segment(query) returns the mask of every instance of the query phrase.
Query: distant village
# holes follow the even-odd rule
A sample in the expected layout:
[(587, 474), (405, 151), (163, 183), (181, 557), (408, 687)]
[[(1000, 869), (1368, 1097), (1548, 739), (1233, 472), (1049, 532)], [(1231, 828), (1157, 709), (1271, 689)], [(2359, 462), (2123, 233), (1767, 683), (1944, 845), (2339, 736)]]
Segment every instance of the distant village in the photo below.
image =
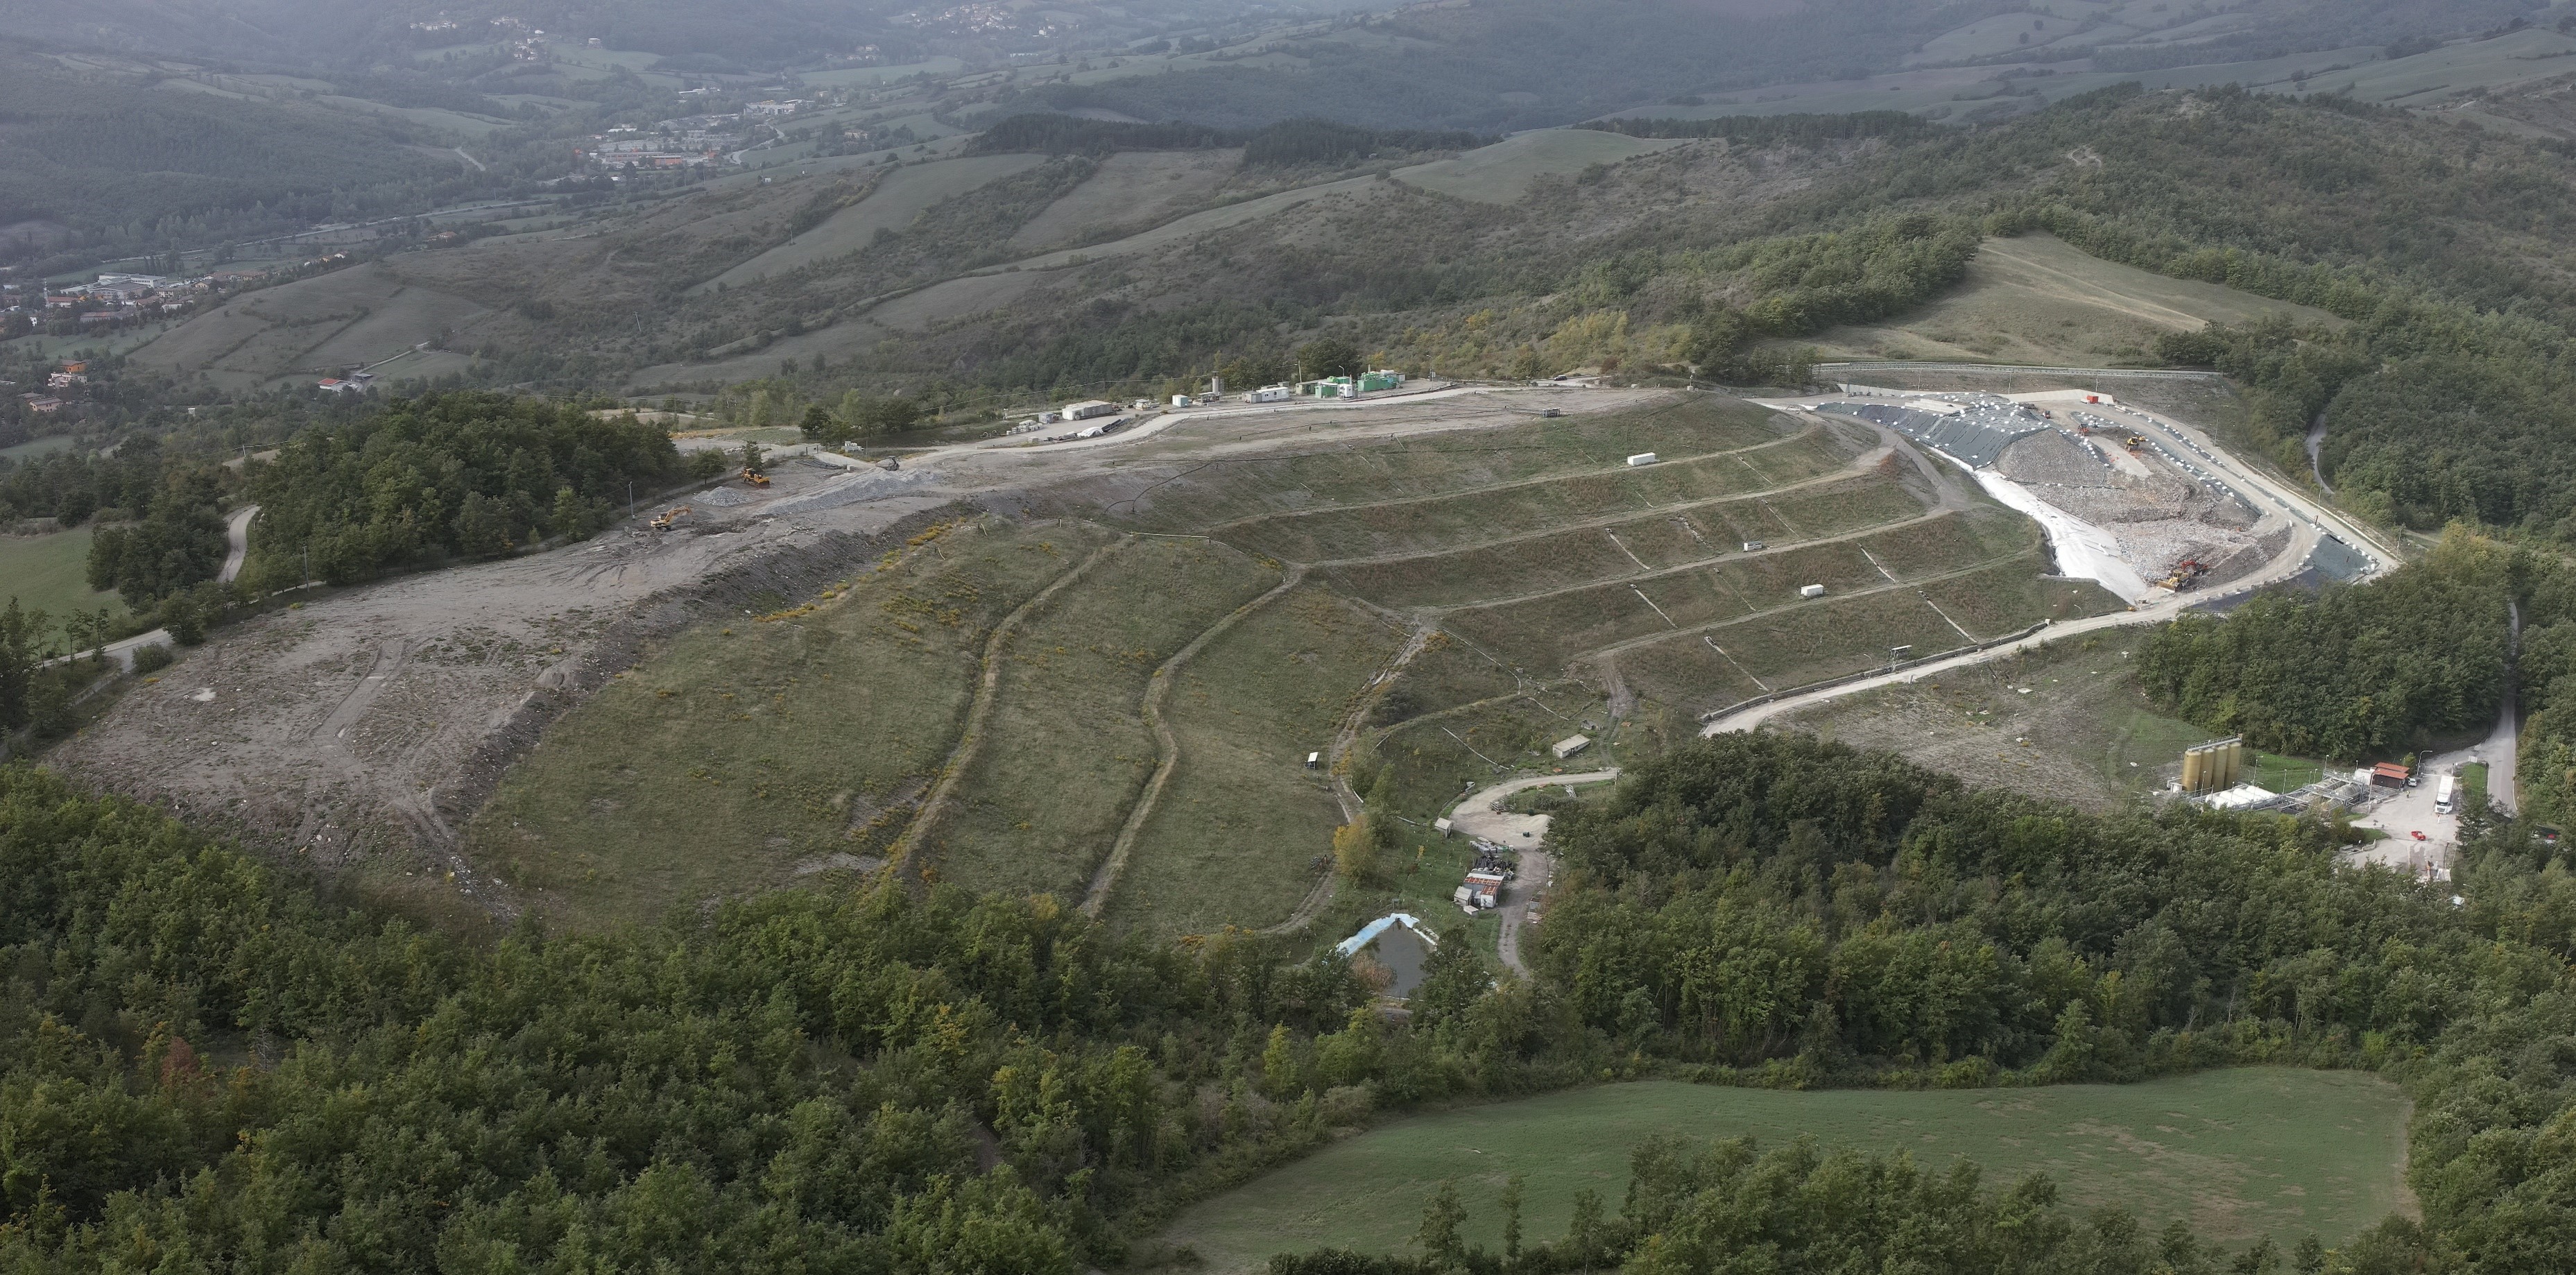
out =
[(604, 170), (660, 170), (742, 163), (752, 127), (786, 119), (815, 104), (803, 99), (753, 101), (735, 113), (693, 115), (660, 121), (647, 129), (625, 124), (591, 136), (587, 145), (576, 149), (576, 154), (590, 166)]
[(187, 278), (128, 273), (101, 273), (92, 283), (35, 288), (17, 284), (0, 285), (0, 326), (38, 328), (49, 322), (72, 319), (84, 327), (109, 326), (184, 313), (209, 296), (228, 292), (267, 278), (263, 271), (228, 271)]

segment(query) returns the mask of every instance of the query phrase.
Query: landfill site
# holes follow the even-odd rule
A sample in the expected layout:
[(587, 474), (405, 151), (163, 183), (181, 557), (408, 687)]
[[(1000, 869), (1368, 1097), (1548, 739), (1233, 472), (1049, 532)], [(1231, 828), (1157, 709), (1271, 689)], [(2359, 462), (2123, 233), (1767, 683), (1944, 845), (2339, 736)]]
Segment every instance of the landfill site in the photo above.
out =
[(1846, 399), (1818, 403), (1814, 410), (1886, 426), (1971, 471), (1990, 494), (2048, 523), (2064, 575), (2093, 577), (2117, 595), (2137, 603), (2186, 592), (2219, 590), (2262, 569), (2289, 547), (2294, 514), (2262, 508), (2206, 466), (2189, 443), (2106, 415), (2121, 410), (2108, 396), (2066, 391), (2008, 397), (1978, 393), (1935, 394), (1845, 386)]

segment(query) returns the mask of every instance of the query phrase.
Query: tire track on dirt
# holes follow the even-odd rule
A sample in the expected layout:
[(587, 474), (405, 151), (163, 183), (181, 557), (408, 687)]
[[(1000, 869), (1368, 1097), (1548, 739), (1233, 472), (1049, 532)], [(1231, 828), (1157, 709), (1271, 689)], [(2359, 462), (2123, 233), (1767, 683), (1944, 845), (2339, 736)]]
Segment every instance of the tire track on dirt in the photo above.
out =
[(1134, 536), (1122, 536), (1100, 546), (1017, 607), (996, 625), (986, 644), (978, 686), (961, 736), (933, 789), (886, 857), (899, 871), (914, 860), (928, 836), (953, 805), (957, 789), (977, 758), (997, 695), (1006, 647), (1023, 623), (1114, 552), (1134, 542)]
[(1281, 583), (1216, 621), (1155, 670), (1141, 703), (1141, 713), (1155, 737), (1159, 755), (1156, 769), (1131, 809), (1108, 855), (1097, 870), (1080, 910), (1094, 920), (1101, 915), (1132, 852), (1133, 845), (1177, 767), (1180, 752), (1177, 740), (1162, 712), (1179, 670), (1215, 639), (1300, 584), (1306, 575), (1303, 566), (1291, 566), (1284, 573)]

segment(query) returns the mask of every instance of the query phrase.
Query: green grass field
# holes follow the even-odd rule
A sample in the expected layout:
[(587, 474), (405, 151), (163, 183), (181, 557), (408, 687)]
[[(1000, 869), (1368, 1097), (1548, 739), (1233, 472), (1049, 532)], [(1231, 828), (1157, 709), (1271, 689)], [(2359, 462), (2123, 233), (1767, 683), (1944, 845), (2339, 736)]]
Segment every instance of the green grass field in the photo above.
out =
[(14, 597), (22, 609), (42, 610), (58, 621), (72, 610), (97, 611), (103, 607), (120, 616), (126, 609), (119, 595), (90, 590), (86, 576), (86, 560), (94, 531), (86, 527), (34, 536), (0, 536), (0, 588), (0, 605)]
[(1594, 163), (1613, 163), (1684, 143), (1667, 139), (1636, 139), (1617, 134), (1581, 129), (1548, 129), (1524, 133), (1453, 158), (1396, 170), (1396, 179), (1421, 188), (1476, 202), (1508, 204), (1518, 201), (1540, 176), (1576, 174)]
[(134, 352), (136, 362), (174, 373), (204, 372), (229, 388), (247, 388), (294, 372), (331, 372), (344, 366), (388, 359), (424, 341), (468, 332), (491, 312), (464, 297), (409, 283), (380, 264), (369, 264), (259, 290), (187, 319)]
[(1924, 1170), (1941, 1171), (1962, 1157), (1982, 1165), (1986, 1187), (1999, 1190), (2026, 1174), (2046, 1174), (2071, 1209), (2121, 1206), (2154, 1230), (2173, 1218), (2189, 1222), (2202, 1237), (2240, 1247), (2268, 1234), (2286, 1250), (2310, 1232), (2335, 1245), (2407, 1203), (2400, 1180), (2405, 1103), (2394, 1085), (2359, 1073), (2249, 1067), (2121, 1086), (1911, 1092), (1865, 1091), (1783, 1092), (1652, 1082), (1604, 1086), (1408, 1120), (1357, 1136), (1182, 1213), (1160, 1238), (1196, 1250), (1208, 1275), (1250, 1275), (1273, 1253), (1336, 1246), (1368, 1252), (1402, 1252), (1418, 1224), (1423, 1201), (1444, 1181), (1455, 1182), (1466, 1205), (1468, 1242), (1498, 1248), (1501, 1218), (1495, 1198), (1511, 1172), (1527, 1174), (1524, 1235), (1550, 1241), (1565, 1232), (1577, 1190), (1593, 1190), (1615, 1211), (1625, 1189), (1630, 1149), (1652, 1135), (1675, 1134), (1696, 1140), (1749, 1135), (1768, 1147), (1813, 1135), (1823, 1148), (1909, 1154)]
[(71, 435), (49, 435), (0, 449), (0, 457), (15, 462), (69, 450), (76, 444)]

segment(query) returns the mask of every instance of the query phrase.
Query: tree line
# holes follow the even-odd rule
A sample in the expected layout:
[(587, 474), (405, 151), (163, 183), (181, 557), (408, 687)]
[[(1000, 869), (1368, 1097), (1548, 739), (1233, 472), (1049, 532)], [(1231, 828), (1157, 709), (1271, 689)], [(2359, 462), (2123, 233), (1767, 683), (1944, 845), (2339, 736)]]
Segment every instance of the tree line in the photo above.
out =
[(2514, 608), (2519, 605), (2528, 623), (2553, 627), (2575, 616), (2569, 570), (2552, 555), (2518, 551), (2455, 528), (2425, 559), (2367, 583), (2261, 594), (2222, 616), (2195, 613), (2151, 630), (2138, 652), (2138, 677), (2151, 703), (2219, 734), (2242, 734), (2255, 748), (2353, 761), (2397, 757), (2443, 741), (2483, 734), (2496, 719), (2506, 690)]
[(409, 564), (498, 555), (545, 538), (588, 535), (621, 511), (628, 499), (654, 493), (680, 479), (685, 471), (668, 434), (633, 417), (564, 402), (462, 390), (401, 400), (369, 418), (314, 427), (285, 444), (275, 461), (253, 465), (248, 493), (263, 509), (252, 528), (245, 580), (266, 590), (314, 578), (345, 584)]

